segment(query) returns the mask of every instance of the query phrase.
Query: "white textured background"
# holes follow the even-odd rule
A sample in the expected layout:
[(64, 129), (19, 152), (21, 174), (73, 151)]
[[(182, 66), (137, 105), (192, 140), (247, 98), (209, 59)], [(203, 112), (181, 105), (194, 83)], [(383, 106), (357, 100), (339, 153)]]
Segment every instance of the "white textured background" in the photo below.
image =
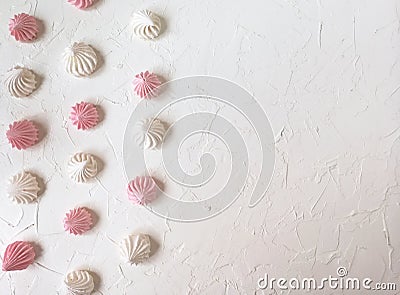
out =
[[(92, 10), (80, 11), (62, 0), (2, 0), (0, 4), (0, 80), (12, 65), (21, 63), (31, 68), (43, 78), (40, 87), (31, 98), (19, 100), (10, 97), (3, 85), (0, 89), (0, 177), (2, 182), (23, 169), (37, 173), (45, 182), (45, 191), (38, 204), (20, 207), (11, 203), (2, 189), (0, 211), (0, 250), (16, 239), (34, 241), (41, 249), (37, 263), (25, 271), (0, 275), (0, 294), (30, 295), (63, 294), (61, 286), (64, 274), (76, 268), (90, 269), (96, 276), (97, 294), (264, 294), (257, 287), (257, 279), (265, 273), (273, 276), (322, 277), (335, 274), (338, 266), (347, 266), (351, 276), (368, 277), (377, 280), (397, 282), (400, 274), (400, 189), (399, 185), (400, 87), (400, 2), (396, 0), (324, 0), (172, 1), (100, 0)], [(166, 80), (196, 74), (208, 74), (229, 79), (243, 86), (256, 96), (269, 116), (276, 138), (276, 171), (267, 196), (254, 210), (247, 208), (247, 199), (241, 198), (226, 212), (208, 221), (191, 224), (168, 222), (128, 202), (125, 193), (126, 182), (122, 159), (123, 136), (125, 125), (138, 100), (133, 94), (131, 82), (134, 74), (147, 69), (156, 72)], [(93, 45), (103, 55), (104, 63), (92, 79), (78, 80), (66, 74), (61, 61), (62, 50), (72, 42), (81, 40)], [(150, 233), (159, 246), (147, 264), (137, 267), (122, 264), (114, 242), (137, 230)], [(92, 152), (103, 160), (104, 169), (99, 175), (100, 183), (78, 186), (68, 179), (64, 169), (69, 156), (78, 151)], [(24, 118), (33, 119), (40, 124), (45, 137), (35, 148), (22, 152), (10, 148), (4, 135), (9, 123)], [(130, 18), (135, 10), (149, 8), (163, 17), (167, 29), (156, 42), (144, 42), (131, 37)], [(68, 121), (69, 108), (81, 99), (97, 103), (104, 113), (104, 120), (95, 130), (79, 133)], [(43, 31), (33, 44), (18, 44), (8, 33), (8, 19), (19, 12), (31, 13), (43, 22)], [(99, 220), (93, 230), (84, 236), (74, 237), (63, 232), (62, 221), (65, 212), (78, 205), (87, 206), (96, 212)], [(343, 292), (324, 290), (318, 294), (339, 294)]]

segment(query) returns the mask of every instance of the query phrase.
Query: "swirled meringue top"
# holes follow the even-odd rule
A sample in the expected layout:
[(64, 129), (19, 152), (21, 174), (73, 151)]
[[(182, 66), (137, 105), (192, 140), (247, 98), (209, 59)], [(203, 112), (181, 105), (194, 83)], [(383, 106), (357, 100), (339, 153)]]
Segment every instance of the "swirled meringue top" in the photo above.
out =
[(92, 227), (93, 223), (92, 217), (90, 211), (85, 208), (81, 207), (70, 210), (68, 213), (67, 213), (63, 221), (64, 223), (64, 229), (72, 234), (76, 235), (80, 235), (88, 231)]
[(32, 146), (38, 141), (39, 137), (39, 130), (32, 121), (26, 120), (16, 121), (9, 125), (9, 128), (6, 133), (7, 138), (9, 142), (13, 148), (17, 148), (19, 150), (23, 150), (28, 148)]
[(96, 108), (93, 104), (85, 102), (81, 102), (72, 107), (72, 110), (70, 114), (70, 118), (73, 124), (73, 125), (77, 126), (78, 130), (80, 129), (85, 130), (95, 127), (97, 125), (99, 118), (98, 112)]
[(134, 33), (139, 37), (146, 40), (150, 40), (155, 38), (159, 36), (161, 29), (161, 22), (160, 18), (156, 14), (149, 10), (143, 10), (136, 12), (133, 16), (132, 24)]
[(150, 118), (143, 120), (137, 122), (134, 127), (135, 131), (135, 139), (138, 145), (143, 147), (146, 149), (156, 149), (163, 140), (166, 130), (163, 122), (157, 119)]
[(75, 42), (70, 46), (65, 49), (64, 56), (66, 71), (76, 77), (87, 77), (93, 73), (96, 69), (98, 62), (98, 57), (96, 53), (93, 48), (89, 45), (82, 42)]
[(92, 6), (95, 1), (96, 0), (68, 0), (69, 3), (80, 9), (85, 9), (91, 6)]
[(6, 80), (7, 89), (12, 96), (19, 98), (26, 97), (33, 93), (36, 88), (37, 83), (36, 76), (33, 71), (23, 67), (17, 66), (8, 72), (8, 76)]
[(93, 292), (94, 288), (94, 281), (92, 276), (88, 271), (82, 270), (77, 270), (69, 273), (67, 275), (64, 281), (65, 284), (69, 292), (73, 295), (89, 295)]
[(36, 177), (31, 174), (24, 171), (14, 176), (9, 180), (8, 191), (8, 195), (11, 200), (19, 204), (26, 204), (34, 202), (38, 198), (38, 194), (40, 190), (40, 188)]
[(124, 260), (129, 263), (134, 264), (138, 264), (143, 262), (149, 258), (151, 250), (151, 245), (149, 236), (145, 234), (133, 234), (124, 239), (120, 244), (120, 252)]
[(98, 171), (97, 161), (91, 154), (85, 153), (77, 153), (69, 160), (68, 165), (68, 171), (70, 178), (79, 183), (84, 183), (88, 181), (96, 176)]
[(26, 42), (36, 39), (38, 31), (39, 31), (37, 22), (35, 17), (32, 16), (25, 13), (15, 15), (10, 21), (9, 24), (9, 30), (12, 36), (18, 41)]
[(129, 182), (127, 190), (128, 195), (128, 199), (137, 204), (141, 205), (145, 205), (153, 201), (156, 197), (156, 184), (152, 177), (148, 176), (138, 176)]
[(144, 98), (151, 98), (151, 97), (156, 95), (157, 90), (156, 92), (157, 87), (161, 85), (161, 82), (156, 74), (146, 71), (140, 73), (136, 75), (134, 81), (133, 79), (134, 90), (139, 97)]

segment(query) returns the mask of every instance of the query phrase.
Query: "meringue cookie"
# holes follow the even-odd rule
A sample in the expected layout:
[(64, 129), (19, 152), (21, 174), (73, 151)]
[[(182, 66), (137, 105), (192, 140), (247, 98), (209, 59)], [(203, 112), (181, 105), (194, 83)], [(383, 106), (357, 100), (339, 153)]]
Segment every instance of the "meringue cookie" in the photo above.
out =
[(14, 18), (10, 20), (9, 25), (9, 30), (12, 36), (18, 41), (24, 42), (29, 41), (36, 39), (38, 31), (39, 31), (37, 22), (35, 17), (32, 16), (25, 13), (21, 13), (14, 16)]
[(156, 184), (152, 177), (146, 176), (138, 176), (129, 183), (127, 191), (128, 193), (128, 199), (137, 204), (141, 205), (145, 205), (153, 201), (156, 197)]
[(94, 127), (98, 124), (99, 116), (96, 107), (92, 104), (91, 103), (81, 102), (72, 107), (72, 110), (70, 114), (70, 118), (72, 121), (73, 125), (76, 125), (78, 129), (86, 130)]
[(153, 149), (157, 148), (162, 141), (166, 132), (164, 124), (160, 120), (156, 119), (148, 118), (149, 119), (142, 120), (136, 123), (134, 128), (135, 130), (135, 139), (138, 145), (143, 147), (146, 149)]
[(17, 148), (19, 150), (28, 148), (34, 145), (38, 140), (38, 136), (39, 132), (37, 128), (32, 121), (26, 120), (14, 122), (9, 125), (9, 130), (7, 130), (6, 135), (9, 142), (13, 148)]
[(69, 3), (80, 9), (85, 9), (91, 6), (96, 1), (94, 0), (68, 0)]
[(134, 80), (133, 81), (134, 89), (137, 95), (141, 97), (142, 98), (150, 98), (150, 97), (155, 95), (157, 87), (161, 85), (161, 83), (157, 75), (148, 71), (144, 72), (142, 72), (136, 75)]
[(33, 71), (23, 67), (17, 66), (10, 70), (9, 74), (6, 80), (7, 87), (10, 94), (15, 97), (20, 98), (28, 96), (35, 91), (37, 83), (36, 76)]
[(68, 164), (68, 171), (70, 178), (79, 183), (83, 183), (88, 181), (96, 176), (98, 171), (97, 162), (94, 157), (90, 154), (84, 153), (76, 153), (70, 160)]
[(40, 189), (38, 182), (35, 176), (27, 172), (24, 171), (14, 176), (9, 180), (8, 191), (8, 195), (11, 200), (19, 204), (26, 204), (34, 202), (38, 198), (38, 194)]
[(17, 241), (9, 245), (8, 245), (3, 256), (3, 260), (2, 269), (4, 271), (10, 271), (23, 270), (33, 263), (36, 255), (33, 247), (30, 242), (21, 241)]
[(160, 18), (156, 14), (149, 10), (142, 10), (134, 13), (132, 22), (133, 26), (133, 30), (135, 34), (143, 39), (148, 40), (154, 39), (159, 36), (161, 29), (161, 22)]
[(120, 244), (120, 251), (123, 258), (127, 262), (131, 264), (135, 264), (136, 265), (148, 259), (150, 255), (151, 249), (150, 239), (148, 235), (144, 234), (136, 234), (138, 235), (133, 234), (124, 239)]
[(90, 230), (93, 224), (92, 216), (88, 210), (80, 207), (69, 211), (64, 219), (64, 229), (72, 234), (76, 235), (80, 235)]
[(75, 43), (65, 49), (64, 55), (66, 71), (76, 77), (86, 77), (92, 74), (96, 69), (98, 62), (98, 58), (95, 52), (91, 46), (81, 42), (79, 43), (75, 42)]
[(64, 281), (65, 284), (69, 292), (73, 295), (89, 295), (93, 292), (94, 288), (94, 281), (92, 276), (88, 271), (82, 270), (79, 270), (68, 273)]

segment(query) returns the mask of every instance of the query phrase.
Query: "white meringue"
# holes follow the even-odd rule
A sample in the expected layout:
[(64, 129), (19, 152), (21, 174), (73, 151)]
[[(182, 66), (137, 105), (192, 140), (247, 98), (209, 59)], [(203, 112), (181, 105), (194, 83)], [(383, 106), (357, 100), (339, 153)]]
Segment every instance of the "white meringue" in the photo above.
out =
[(160, 120), (156, 119), (149, 118), (144, 120), (138, 121), (135, 125), (134, 130), (135, 128), (135, 133), (134, 137), (138, 145), (147, 149), (155, 149), (162, 141), (166, 132), (164, 124)]
[(24, 171), (14, 176), (9, 180), (8, 191), (8, 195), (10, 199), (19, 204), (26, 204), (34, 202), (38, 198), (38, 194), (40, 189), (38, 182), (35, 176), (27, 172)]
[(98, 62), (98, 58), (95, 52), (91, 46), (81, 42), (79, 43), (75, 42), (75, 43), (65, 49), (64, 55), (66, 71), (71, 74), (77, 77), (86, 77), (92, 74), (96, 69)]
[(97, 174), (98, 170), (97, 162), (95, 158), (91, 154), (83, 153), (77, 153), (72, 157), (68, 163), (68, 171), (70, 178), (77, 182), (82, 183), (86, 182), (90, 179), (94, 178)]
[(37, 83), (36, 79), (36, 75), (30, 70), (23, 67), (17, 66), (10, 70), (8, 78), (6, 80), (8, 90), (11, 95), (18, 98), (25, 97), (29, 96), (36, 88)]
[(161, 22), (160, 18), (156, 14), (151, 11), (147, 10), (142, 10), (134, 13), (132, 22), (133, 30), (135, 34), (143, 39), (150, 40), (156, 38), (160, 34), (161, 28)]
[(151, 248), (150, 239), (148, 235), (144, 234), (133, 234), (124, 239), (120, 244), (120, 251), (123, 258), (126, 262), (137, 265), (150, 257)]
[(94, 288), (94, 281), (92, 275), (87, 271), (82, 270), (79, 270), (68, 273), (64, 281), (65, 284), (69, 292), (73, 295), (89, 295), (93, 292)]

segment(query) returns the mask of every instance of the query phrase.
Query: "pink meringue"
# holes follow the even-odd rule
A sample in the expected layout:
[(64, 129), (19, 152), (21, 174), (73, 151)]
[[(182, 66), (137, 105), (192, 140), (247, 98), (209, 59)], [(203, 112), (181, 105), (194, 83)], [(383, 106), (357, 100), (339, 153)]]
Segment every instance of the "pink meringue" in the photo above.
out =
[(73, 125), (77, 126), (78, 130), (80, 129), (84, 130), (92, 128), (97, 125), (99, 118), (99, 116), (96, 108), (93, 104), (84, 102), (81, 102), (72, 107), (72, 110), (70, 114), (70, 118), (72, 121)]
[(9, 30), (12, 36), (14, 36), (17, 41), (24, 41), (22, 42), (30, 41), (34, 40), (37, 36), (38, 31), (39, 31), (37, 22), (35, 17), (32, 16), (25, 13), (15, 15), (10, 21), (9, 24)]
[(67, 1), (76, 7), (80, 9), (85, 9), (91, 6), (96, 1), (94, 0), (69, 0)]
[(129, 183), (127, 188), (128, 198), (130, 200), (136, 204), (145, 205), (153, 201), (156, 197), (156, 184), (152, 177), (146, 176), (138, 176)]
[(161, 85), (161, 82), (156, 74), (146, 71), (136, 75), (134, 81), (133, 79), (134, 90), (137, 94), (139, 96), (142, 98), (149, 98), (156, 95), (156, 88)]
[(33, 246), (28, 242), (21, 241), (17, 241), (7, 246), (3, 258), (2, 271), (10, 271), (23, 270), (25, 269), (34, 262), (35, 252)]
[(27, 120), (19, 121), (13, 123), (9, 125), (9, 129), (6, 133), (9, 142), (13, 148), (17, 148), (19, 150), (28, 148), (34, 145), (38, 140), (38, 131), (37, 127), (32, 123), (34, 122)]
[(80, 235), (86, 232), (92, 228), (93, 222), (91, 214), (87, 209), (80, 207), (69, 211), (63, 221), (64, 223), (64, 227), (65, 231), (69, 231), (72, 234), (76, 235)]

